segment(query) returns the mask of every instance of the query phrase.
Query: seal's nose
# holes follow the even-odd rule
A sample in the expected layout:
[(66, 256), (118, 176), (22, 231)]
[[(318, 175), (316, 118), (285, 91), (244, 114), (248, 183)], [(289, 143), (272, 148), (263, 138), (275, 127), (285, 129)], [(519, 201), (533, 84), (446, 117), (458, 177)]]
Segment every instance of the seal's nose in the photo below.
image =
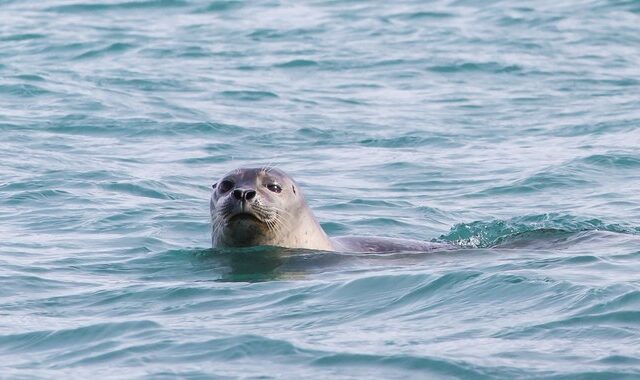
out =
[(256, 192), (257, 191), (253, 190), (235, 189), (233, 192), (233, 196), (238, 200), (244, 200), (249, 201), (255, 197), (256, 196)]
[(256, 195), (256, 191), (252, 190), (247, 190), (249, 191), (245, 191), (244, 196), (245, 200), (249, 201), (249, 200), (253, 199)]

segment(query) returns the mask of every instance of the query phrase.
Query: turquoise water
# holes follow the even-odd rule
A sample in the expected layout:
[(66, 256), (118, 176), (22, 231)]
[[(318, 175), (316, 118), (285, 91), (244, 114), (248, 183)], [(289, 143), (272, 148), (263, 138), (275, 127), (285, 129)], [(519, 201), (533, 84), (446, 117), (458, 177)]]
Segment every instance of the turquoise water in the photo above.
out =
[[(354, 1), (70, 0), (24, 1), (0, 0), (0, 368), (1, 378), (305, 378), (640, 378), (640, 2), (632, 0), (511, 2), (505, 1)], [(455, 252), (367, 255), (258, 248), (235, 251), (211, 251), (207, 203), (213, 181), (237, 166), (275, 164), (296, 177), (318, 217), (330, 235), (371, 235), (451, 242), (462, 247)]]

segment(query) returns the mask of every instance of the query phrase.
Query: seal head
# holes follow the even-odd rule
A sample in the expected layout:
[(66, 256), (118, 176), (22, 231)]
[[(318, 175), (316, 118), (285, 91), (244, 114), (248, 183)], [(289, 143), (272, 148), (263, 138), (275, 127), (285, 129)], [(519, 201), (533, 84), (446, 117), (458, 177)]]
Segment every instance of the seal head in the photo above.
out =
[(214, 247), (242, 247), (262, 245), (323, 250), (334, 250), (334, 246), (313, 215), (297, 185), (287, 174), (277, 169), (255, 168), (240, 168), (228, 173), (212, 186), (213, 190), (210, 201), (210, 210), (212, 222), (212, 243)]

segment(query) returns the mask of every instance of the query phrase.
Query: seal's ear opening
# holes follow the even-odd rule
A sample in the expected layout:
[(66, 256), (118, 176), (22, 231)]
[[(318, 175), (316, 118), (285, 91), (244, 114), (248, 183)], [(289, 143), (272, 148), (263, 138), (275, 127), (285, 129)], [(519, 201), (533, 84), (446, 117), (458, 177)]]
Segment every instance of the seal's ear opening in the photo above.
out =
[(292, 184), (292, 189), (294, 194), (296, 194), (295, 186), (293, 185)]

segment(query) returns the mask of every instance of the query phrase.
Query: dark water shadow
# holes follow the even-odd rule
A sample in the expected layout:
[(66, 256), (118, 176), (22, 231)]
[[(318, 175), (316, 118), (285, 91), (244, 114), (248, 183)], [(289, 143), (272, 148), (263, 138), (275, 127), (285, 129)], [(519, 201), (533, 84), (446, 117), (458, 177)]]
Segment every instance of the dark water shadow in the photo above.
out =
[(363, 253), (341, 252), (295, 249), (264, 246), (246, 248), (194, 250), (188, 252), (192, 266), (196, 267), (202, 270), (215, 273), (215, 281), (224, 282), (256, 282), (278, 280), (306, 280), (328, 272), (333, 274), (350, 272), (374, 270), (381, 268), (399, 267), (423, 264), (428, 260), (449, 261), (457, 257), (464, 255), (468, 256), (477, 253), (486, 254), (487, 249), (476, 249), (470, 250), (464, 247), (453, 249), (448, 245), (441, 250), (383, 253)]
[(353, 255), (334, 252), (307, 250), (265, 246), (247, 248), (198, 250), (191, 253), (192, 264), (211, 268), (215, 270), (219, 276), (215, 281), (230, 282), (255, 282), (277, 280), (297, 280), (302, 279), (307, 275), (337, 268), (342, 268), (344, 263), (353, 262)]

